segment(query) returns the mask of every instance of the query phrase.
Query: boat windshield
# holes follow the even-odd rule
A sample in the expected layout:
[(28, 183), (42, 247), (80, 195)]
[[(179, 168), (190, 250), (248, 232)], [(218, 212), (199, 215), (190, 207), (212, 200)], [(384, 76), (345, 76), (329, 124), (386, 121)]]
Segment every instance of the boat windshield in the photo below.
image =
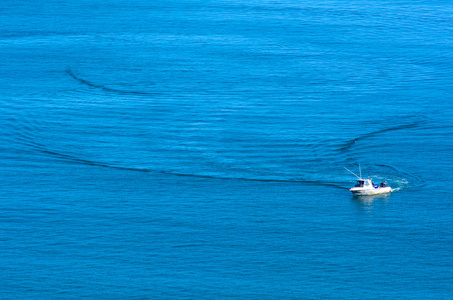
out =
[(362, 180), (357, 180), (357, 185), (356, 183), (355, 187), (363, 187), (364, 185), (364, 181)]

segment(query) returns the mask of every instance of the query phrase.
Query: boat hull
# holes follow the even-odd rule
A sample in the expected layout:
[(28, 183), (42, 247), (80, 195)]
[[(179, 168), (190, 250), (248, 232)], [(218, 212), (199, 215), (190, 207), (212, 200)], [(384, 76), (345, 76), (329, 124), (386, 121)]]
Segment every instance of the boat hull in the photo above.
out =
[(389, 193), (393, 190), (389, 187), (384, 187), (370, 188), (355, 187), (350, 189), (350, 190), (354, 195), (355, 196), (373, 195), (380, 194)]

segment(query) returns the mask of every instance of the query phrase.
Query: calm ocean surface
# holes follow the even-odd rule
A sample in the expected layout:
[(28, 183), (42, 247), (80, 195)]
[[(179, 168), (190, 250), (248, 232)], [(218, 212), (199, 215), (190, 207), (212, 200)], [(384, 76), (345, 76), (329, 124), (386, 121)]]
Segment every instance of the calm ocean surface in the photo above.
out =
[[(370, 1), (240, 0), (32, 1), (4, 0), (0, 5), (0, 299), (100, 298), (105, 299), (453, 299), (453, 292), (453, 54), (453, 6), (451, 1)], [(397, 191), (384, 197), (353, 198), (348, 190), (356, 179), (342, 167), (358, 172), (359, 163), (363, 174), (377, 182), (385, 180)]]

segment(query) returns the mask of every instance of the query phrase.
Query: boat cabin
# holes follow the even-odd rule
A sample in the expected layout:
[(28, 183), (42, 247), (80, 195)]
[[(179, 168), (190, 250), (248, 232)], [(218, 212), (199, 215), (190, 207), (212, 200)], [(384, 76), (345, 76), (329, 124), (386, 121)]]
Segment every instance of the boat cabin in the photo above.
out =
[(371, 187), (371, 188), (373, 187), (373, 183), (372, 183), (371, 179), (358, 179), (356, 184), (355, 187), (359, 187), (366, 188)]

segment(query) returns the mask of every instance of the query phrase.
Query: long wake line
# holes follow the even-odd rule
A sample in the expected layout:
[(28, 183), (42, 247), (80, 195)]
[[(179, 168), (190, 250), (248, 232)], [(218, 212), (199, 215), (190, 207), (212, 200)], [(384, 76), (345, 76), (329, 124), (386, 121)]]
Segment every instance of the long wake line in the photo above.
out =
[(190, 177), (211, 179), (226, 180), (238, 180), (262, 182), (276, 182), (297, 183), (301, 183), (309, 185), (319, 185), (332, 187), (340, 189), (345, 189), (345, 187), (338, 185), (334, 183), (330, 183), (322, 181), (316, 181), (304, 179), (269, 179), (257, 178), (237, 177), (217, 176), (197, 174), (191, 174), (181, 173), (170, 171), (156, 170), (144, 168), (140, 168), (128, 167), (113, 165), (105, 163), (92, 161), (75, 157), (71, 155), (49, 150), (44, 148), (43, 146), (35, 145), (35, 149), (44, 154), (49, 155), (53, 157), (77, 164), (122, 170), (128, 171), (141, 172), (152, 173), (150, 172), (185, 177)]

